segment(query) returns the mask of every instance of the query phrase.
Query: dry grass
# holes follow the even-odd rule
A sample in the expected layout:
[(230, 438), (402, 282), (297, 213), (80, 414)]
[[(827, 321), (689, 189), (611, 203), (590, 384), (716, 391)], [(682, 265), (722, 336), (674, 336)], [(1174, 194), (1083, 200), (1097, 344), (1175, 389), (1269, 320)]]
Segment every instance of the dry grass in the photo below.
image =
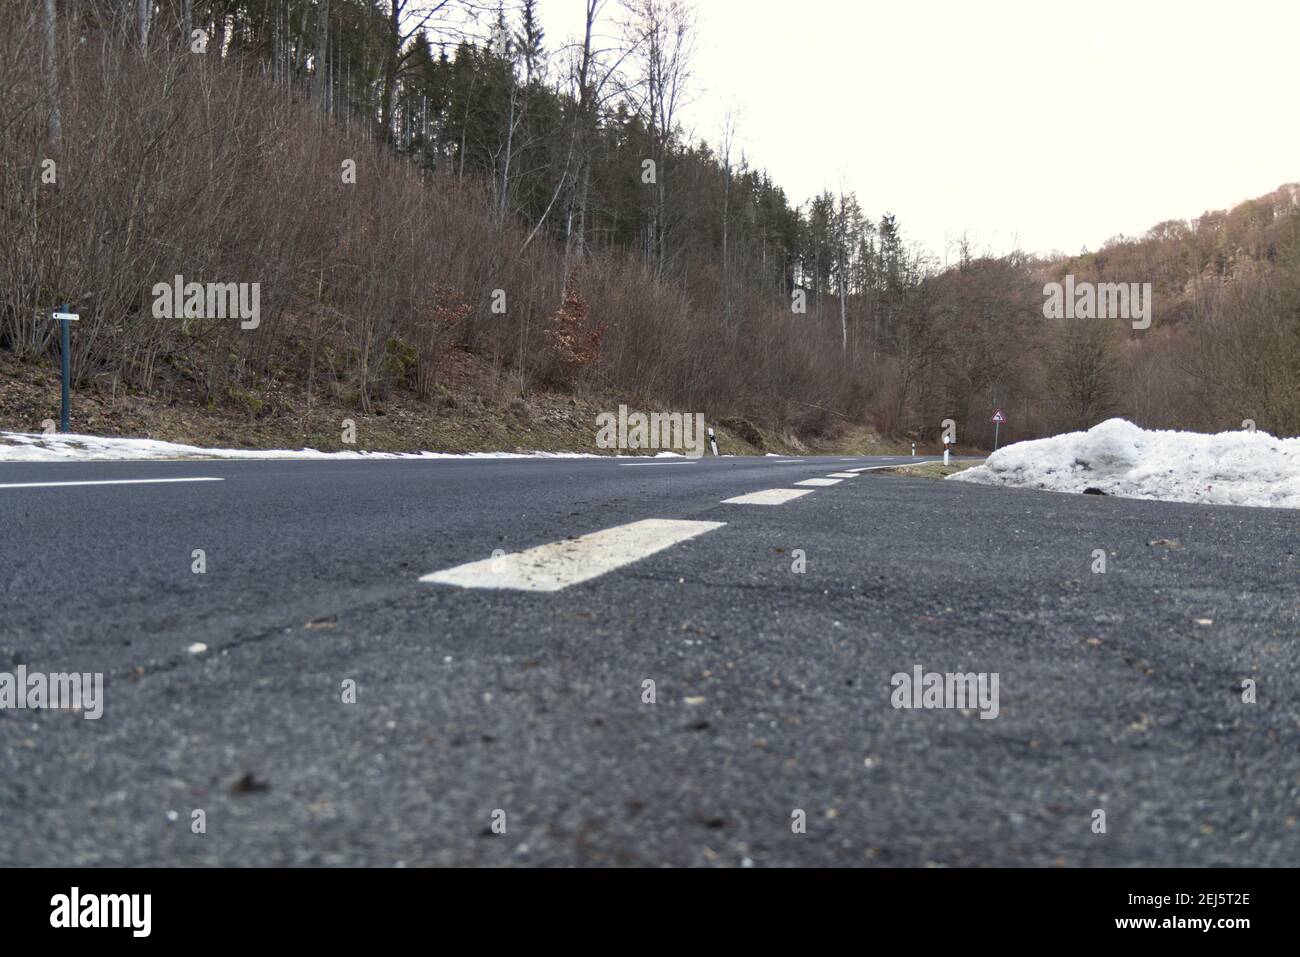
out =
[(973, 462), (955, 462), (945, 466), (941, 463), (922, 463), (887, 469), (878, 470), (878, 474), (941, 480), (949, 476), (983, 464), (982, 460)]

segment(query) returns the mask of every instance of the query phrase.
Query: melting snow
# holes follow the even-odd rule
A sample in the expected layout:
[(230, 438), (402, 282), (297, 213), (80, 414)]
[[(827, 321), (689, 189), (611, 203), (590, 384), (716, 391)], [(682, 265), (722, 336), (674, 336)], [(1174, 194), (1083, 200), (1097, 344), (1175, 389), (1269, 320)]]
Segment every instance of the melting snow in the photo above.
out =
[(992, 454), (984, 465), (955, 474), (947, 480), (1077, 493), (1094, 488), (1113, 496), (1182, 502), (1267, 507), (1300, 508), (1300, 438), (1280, 439), (1263, 432), (1227, 432), (1214, 435), (1175, 431), (1148, 431), (1122, 419), (1111, 419), (1085, 432), (1078, 432), (1010, 445)]
[(321, 460), (526, 458), (599, 458), (604, 456), (576, 453), (480, 453), (458, 454), (426, 452), (414, 453), (391, 453), (355, 451), (325, 452), (309, 449), (295, 451), (211, 449), (147, 439), (113, 438), (71, 434), (35, 434), (0, 432), (0, 463), (27, 462), (58, 462), (177, 459), (298, 459)]

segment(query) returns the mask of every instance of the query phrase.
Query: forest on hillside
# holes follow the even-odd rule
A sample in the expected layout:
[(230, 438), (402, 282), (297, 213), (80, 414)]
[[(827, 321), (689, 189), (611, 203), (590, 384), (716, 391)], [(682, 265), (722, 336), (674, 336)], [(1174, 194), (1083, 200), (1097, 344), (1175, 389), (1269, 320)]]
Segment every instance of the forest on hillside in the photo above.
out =
[[(1148, 427), (1239, 428), (1246, 418), (1279, 435), (1300, 433), (1300, 187), (1290, 185), (1228, 211), (1168, 222), (1079, 256), (990, 255), (962, 243), (941, 258), (912, 244), (893, 214), (863, 209), (850, 191), (793, 199), (737, 147), (733, 121), (705, 140), (687, 133), (681, 115), (692, 94), (693, 10), (687, 0), (584, 0), (586, 31), (575, 39), (551, 37), (532, 0), (6, 0), (0, 17), (0, 349), (32, 363), (58, 355), (49, 309), (67, 301), (82, 315), (72, 364), (78, 384), (155, 393), (188, 381), (212, 404), (253, 393), (264, 410), (325, 393), (366, 411), (396, 390), (434, 396), (441, 359), (452, 349), (483, 357), (522, 392), (540, 388), (634, 395), (651, 405), (740, 417), (818, 437), (864, 422), (883, 434), (931, 437), (952, 417), (963, 443), (989, 443), (993, 408), (1007, 410), (1014, 439), (1086, 426), (1119, 414)], [(1153, 284), (1155, 322), (1146, 330), (1119, 321), (1044, 319), (1044, 285), (1069, 274), (1081, 281)], [(179, 274), (196, 281), (260, 283), (261, 325), (182, 321), (153, 315), (151, 289)]]

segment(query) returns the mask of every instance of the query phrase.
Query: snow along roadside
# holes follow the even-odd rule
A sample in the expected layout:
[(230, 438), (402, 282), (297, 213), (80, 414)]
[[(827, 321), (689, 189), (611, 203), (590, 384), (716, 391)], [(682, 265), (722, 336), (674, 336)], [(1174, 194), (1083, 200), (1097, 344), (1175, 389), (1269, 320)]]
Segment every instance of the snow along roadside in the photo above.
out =
[(1181, 502), (1265, 507), (1300, 508), (1300, 437), (1281, 439), (1263, 432), (1227, 432), (1214, 435), (1176, 431), (1148, 431), (1122, 419), (1111, 419), (1085, 431), (1010, 445), (992, 454), (985, 464), (947, 477), (951, 481), (1076, 493), (1092, 488), (1119, 497)]
[[(212, 449), (148, 439), (115, 438), (70, 434), (31, 434), (0, 431), (0, 463), (179, 460), (197, 459), (264, 460), (354, 460), (407, 459), (411, 460), (434, 459), (607, 458), (613, 457), (586, 453), (529, 452), (525, 453), (485, 452), (459, 454), (430, 452), (408, 453), (367, 452), (361, 451), (323, 452), (311, 449), (296, 450), (258, 450)], [(661, 452), (660, 456), (677, 457), (676, 453)]]

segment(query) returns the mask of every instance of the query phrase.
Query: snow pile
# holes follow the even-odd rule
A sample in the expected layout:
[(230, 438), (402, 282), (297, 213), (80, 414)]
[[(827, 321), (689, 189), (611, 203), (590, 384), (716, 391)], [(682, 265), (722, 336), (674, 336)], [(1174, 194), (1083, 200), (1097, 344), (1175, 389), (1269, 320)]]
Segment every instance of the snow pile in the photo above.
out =
[(211, 449), (147, 439), (112, 438), (71, 434), (36, 434), (0, 432), (0, 463), (36, 462), (133, 461), (190, 459), (378, 460), (386, 459), (567, 458), (598, 458), (603, 456), (578, 453), (479, 453), (459, 454), (426, 452), (414, 453), (391, 453), (352, 451), (330, 453), (309, 449), (295, 451)]
[(1174, 431), (1146, 431), (1122, 419), (1112, 419), (1085, 431), (1011, 445), (992, 454), (984, 465), (949, 476), (949, 480), (1077, 493), (1093, 488), (1120, 497), (1182, 502), (1267, 507), (1300, 508), (1300, 438), (1280, 439), (1263, 432), (1229, 432), (1212, 435)]

